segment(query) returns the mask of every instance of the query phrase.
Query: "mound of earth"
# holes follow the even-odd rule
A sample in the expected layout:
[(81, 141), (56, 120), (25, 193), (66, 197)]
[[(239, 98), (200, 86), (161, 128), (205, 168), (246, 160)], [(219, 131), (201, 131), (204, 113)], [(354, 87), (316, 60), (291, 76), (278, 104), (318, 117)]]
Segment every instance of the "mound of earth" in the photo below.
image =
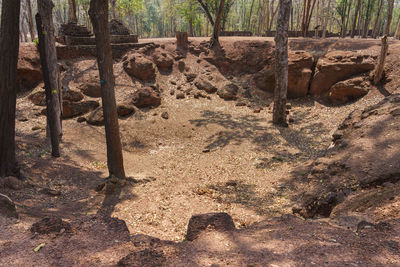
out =
[(400, 94), (393, 94), (377, 104), (369, 107), (364, 110), (354, 110), (333, 135), (335, 145), (326, 156), (316, 160), (308, 176), (308, 188), (303, 197), (303, 205), (300, 209), (294, 211), (307, 218), (318, 216), (329, 216), (336, 205), (346, 201), (346, 198), (363, 190), (380, 186), (391, 188), (397, 187), (400, 180), (400, 153), (398, 145), (400, 141)]

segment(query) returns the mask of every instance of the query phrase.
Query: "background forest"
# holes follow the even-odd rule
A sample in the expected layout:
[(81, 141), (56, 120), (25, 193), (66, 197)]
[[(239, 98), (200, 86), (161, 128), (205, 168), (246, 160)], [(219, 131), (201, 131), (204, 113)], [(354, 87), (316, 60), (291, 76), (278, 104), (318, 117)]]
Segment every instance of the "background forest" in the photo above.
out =
[[(400, 13), (400, 0), (293, 0), (293, 7), (291, 12), (290, 31), (302, 31), (307, 30), (312, 31), (316, 28), (337, 34), (341, 36), (356, 35), (376, 37), (382, 34), (391, 9), (393, 6), (393, 18), (389, 29), (392, 36), (398, 30)], [(212, 31), (212, 26), (201, 4), (206, 6), (212, 15), (216, 13), (218, 1), (212, 0), (110, 0), (110, 16), (122, 21), (129, 27), (132, 33), (137, 34), (142, 38), (171, 37), (175, 35), (175, 31), (187, 31), (190, 36), (209, 36)], [(274, 31), (276, 27), (278, 0), (226, 0), (222, 23), (222, 31), (251, 31), (253, 35), (261, 36), (266, 34), (273, 35), (270, 31)], [(35, 31), (31, 14), (36, 14), (36, 1), (22, 0), (23, 4), (21, 15), (21, 41), (31, 41), (29, 31)], [(57, 29), (60, 24), (68, 22), (68, 9), (72, 0), (55, 0), (54, 18)], [(88, 14), (89, 0), (76, 0), (76, 5), (78, 22), (92, 29)]]

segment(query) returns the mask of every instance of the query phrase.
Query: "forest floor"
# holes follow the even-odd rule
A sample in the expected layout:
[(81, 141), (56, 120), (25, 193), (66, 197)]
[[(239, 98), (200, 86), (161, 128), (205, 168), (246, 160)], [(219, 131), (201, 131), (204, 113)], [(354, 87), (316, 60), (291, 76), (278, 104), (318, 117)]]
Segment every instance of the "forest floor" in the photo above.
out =
[[(184, 80), (173, 73), (161, 76), (157, 82), (164, 86), (161, 105), (157, 108), (138, 110), (134, 116), (120, 120), (120, 126), (127, 183), (116, 196), (107, 196), (94, 190), (108, 176), (104, 128), (93, 126), (70, 119), (63, 122), (62, 158), (51, 158), (46, 140), (46, 118), (35, 115), (41, 111), (25, 97), (18, 99), (17, 132), (18, 159), (28, 186), (20, 190), (0, 189), (16, 203), (20, 218), (16, 220), (0, 218), (0, 266), (112, 266), (128, 253), (140, 249), (141, 245), (116, 239), (109, 244), (101, 238), (115, 238), (101, 227), (90, 229), (94, 233), (83, 235), (79, 226), (88, 223), (84, 218), (93, 218), (97, 214), (107, 214), (125, 221), (133, 241), (145, 237), (140, 234), (174, 242), (145, 239), (143, 247), (162, 247), (161, 255), (151, 250), (137, 266), (157, 266), (162, 264), (176, 266), (400, 266), (399, 241), (400, 197), (396, 197), (388, 204), (392, 213), (383, 215), (386, 209), (365, 211), (356, 215), (361, 219), (374, 223), (393, 220), (391, 233), (368, 228), (361, 233), (357, 230), (357, 223), (351, 227), (343, 227), (329, 219), (306, 220), (290, 215), (303, 186), (296, 183), (308, 171), (308, 167), (332, 145), (332, 134), (352, 110), (361, 110), (382, 100), (385, 96), (376, 89), (358, 101), (342, 106), (326, 106), (308, 97), (291, 101), (290, 117), (295, 121), (287, 128), (275, 127), (272, 123), (272, 98), (263, 96), (246, 106), (236, 106), (236, 101), (225, 101), (212, 94), (211, 99), (177, 98), (169, 93), (174, 86), (171, 81), (183, 85)], [(207, 232), (194, 242), (184, 241), (188, 223), (192, 215), (209, 212), (226, 212), (231, 215), (238, 230), (232, 233)], [(77, 230), (71, 234), (36, 236), (29, 232), (30, 225), (49, 215), (56, 215), (71, 223)], [(128, 94), (117, 78), (117, 99), (125, 99)], [(190, 55), (186, 60), (186, 65), (197, 71), (196, 57)], [(398, 80), (394, 79), (386, 90), (393, 93), (397, 87)], [(123, 76), (121, 65), (115, 65), (116, 76)], [(47, 243), (39, 252), (32, 251), (40, 243)], [(400, 55), (400, 45), (392, 51), (391, 55)], [(226, 50), (230, 44), (228, 38), (222, 40)], [(307, 49), (306, 44), (294, 43), (300, 49)], [(168, 112), (168, 120), (161, 117), (162, 112)], [(81, 63), (90, 66), (94, 58)], [(169, 43), (169, 39), (152, 41)]]

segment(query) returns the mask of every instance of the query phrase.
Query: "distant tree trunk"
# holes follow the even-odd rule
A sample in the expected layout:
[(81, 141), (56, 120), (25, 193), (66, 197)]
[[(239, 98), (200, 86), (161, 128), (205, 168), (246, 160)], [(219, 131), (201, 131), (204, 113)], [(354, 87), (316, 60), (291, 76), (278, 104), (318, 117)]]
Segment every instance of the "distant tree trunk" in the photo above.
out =
[(380, 23), (381, 13), (384, 1), (385, 0), (380, 0), (378, 4), (378, 7), (377, 16), (375, 21), (373, 30), (372, 35), (373, 38), (376, 38), (378, 33)]
[(114, 88), (115, 86), (115, 80), (113, 72), (113, 65), (112, 52), (110, 42), (110, 36), (108, 20), (108, 0), (91, 0), (90, 5), (89, 13), (92, 23), (96, 41), (97, 59), (100, 77), (102, 96), (103, 112), (104, 116), (106, 137), (107, 149), (107, 160), (110, 177), (115, 176), (118, 178), (125, 178), (122, 149), (120, 137), (119, 126)]
[(275, 4), (274, 0), (272, 0), (271, 3), (271, 9), (270, 9), (272, 13), (269, 14), (271, 14), (270, 23), (268, 27), (268, 31), (270, 32), (272, 28), (274, 21), (274, 19), (278, 11), (279, 5), (276, 6), (275, 11), (274, 8), (274, 2)]
[(323, 28), (322, 38), (326, 38), (327, 26), (329, 20), (330, 10), (331, 4), (331, 0), (328, 0), (328, 4), (327, 9), (325, 16)]
[(59, 145), (62, 135), (61, 109), (62, 107), (62, 93), (60, 89), (59, 71), (57, 61), (57, 57), (52, 12), (54, 5), (51, 0), (38, 0), (38, 13), (36, 16), (36, 21), (39, 40), (39, 49), (46, 95), (47, 113), (47, 121), (49, 132), (48, 136), (50, 136), (52, 148), (52, 157), (59, 157), (60, 155)]
[(26, 0), (27, 12), (28, 18), (29, 30), (32, 43), (35, 39), (35, 35), (34, 26), (32, 10), (31, 2), (30, 0)]
[(352, 28), (351, 33), (351, 38), (354, 38), (356, 30), (357, 21), (359, 14), (361, 2), (361, 0), (357, 0), (357, 2), (354, 16)]
[(371, 14), (372, 8), (374, 5), (375, 0), (368, 0), (366, 10), (366, 12), (364, 24), (362, 38), (367, 38), (367, 37), (369, 33), (370, 18)]
[(378, 62), (375, 68), (373, 78), (373, 83), (376, 85), (381, 81), (383, 77), (384, 67), (386, 59), (387, 53), (389, 47), (387, 41), (387, 37), (386, 35), (382, 38), (381, 51), (378, 61)]
[(116, 19), (116, 14), (115, 10), (116, 2), (118, 0), (110, 0), (111, 5), (111, 9), (112, 19)]
[(315, 6), (316, 0), (305, 0), (303, 12), (303, 18), (302, 27), (303, 37), (307, 37), (307, 35), (308, 31), (312, 16), (313, 11)]
[(216, 16), (213, 32), (213, 34), (210, 41), (210, 47), (212, 47), (215, 45), (219, 46), (219, 35), (220, 33), (222, 16), (225, 2), (225, 0), (220, 0), (220, 2), (218, 10)]
[(20, 7), (20, 1), (10, 0), (2, 0), (0, 37), (0, 122), (0, 177), (11, 176), (19, 176), (19, 171), (16, 159), (15, 150), (15, 125), (16, 99), (17, 83), (16, 78), (19, 47), (19, 29)]
[(395, 33), (394, 37), (395, 39), (399, 39), (400, 37), (400, 15), (399, 17)]
[(69, 14), (69, 22), (76, 23), (78, 22), (76, 14), (76, 4), (75, 0), (68, 0), (69, 6), (69, 10), (68, 8)]
[(190, 16), (189, 23), (189, 33), (190, 37), (194, 37), (193, 21), (193, 20), (192, 16), (191, 18)]
[(291, 5), (292, 4), (291, 0), (279, 0), (279, 11), (278, 18), (276, 35), (275, 40), (275, 81), (276, 81), (274, 93), (273, 123), (277, 125), (287, 126), (286, 117), (286, 100), (287, 96), (288, 76), (288, 37), (289, 21)]
[(249, 31), (251, 31), (251, 21), (253, 10), (255, 0), (252, 0), (252, 2), (250, 10), (248, 22), (247, 29)]
[(388, 15), (384, 30), (383, 35), (388, 36), (390, 35), (390, 27), (392, 19), (394, 4), (394, 0), (388, 0)]
[(347, 11), (346, 20), (344, 27), (343, 39), (344, 38), (347, 36), (347, 31), (350, 15), (351, 8), (352, 4), (352, 0), (349, 0), (349, 3)]

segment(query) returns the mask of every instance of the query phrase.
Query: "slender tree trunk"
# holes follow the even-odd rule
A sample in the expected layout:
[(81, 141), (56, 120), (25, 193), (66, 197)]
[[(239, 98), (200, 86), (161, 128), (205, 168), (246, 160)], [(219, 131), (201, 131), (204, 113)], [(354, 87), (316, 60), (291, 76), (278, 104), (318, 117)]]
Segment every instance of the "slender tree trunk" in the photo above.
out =
[(76, 4), (75, 0), (68, 0), (69, 6), (69, 22), (75, 23), (79, 22), (78, 21), (76, 13), (77, 9), (76, 11)]
[(389, 47), (387, 41), (387, 37), (386, 35), (382, 38), (381, 51), (378, 61), (378, 62), (375, 68), (373, 78), (373, 83), (376, 85), (381, 81), (383, 77), (384, 67), (386, 59), (387, 53)]
[(252, 4), (251, 5), (249, 17), (248, 21), (247, 30), (250, 31), (251, 31), (251, 21), (253, 10), (255, 0), (252, 0)]
[(373, 38), (376, 38), (378, 33), (380, 22), (382, 8), (384, 1), (385, 0), (380, 0), (378, 4), (378, 8), (376, 20), (375, 21), (373, 30), (372, 35)]
[(400, 37), (400, 15), (399, 17), (395, 33), (394, 37), (395, 39), (399, 39)]
[(385, 36), (389, 36), (390, 34), (390, 27), (392, 19), (394, 4), (394, 0), (388, 0), (388, 17), (385, 26), (383, 35)]
[(291, 4), (292, 4), (291, 0), (279, 0), (279, 11), (278, 18), (276, 35), (275, 40), (275, 79), (276, 81), (274, 95), (273, 123), (277, 125), (287, 126), (286, 117), (286, 100), (287, 96), (288, 76), (288, 33), (289, 23)]
[(364, 24), (363, 32), (362, 36), (363, 38), (367, 38), (369, 31), (370, 19), (372, 8), (374, 5), (375, 0), (368, 0), (367, 6), (365, 19)]
[(207, 5), (205, 4), (204, 3), (202, 0), (197, 0), (201, 6), (205, 13), (207, 17), (209, 22), (210, 22), (213, 27), (214, 25), (214, 21), (212, 16), (209, 10)]
[(362, 0), (357, 0), (357, 2), (354, 16), (352, 28), (351, 33), (351, 38), (354, 38), (356, 29), (357, 21), (360, 9), (361, 1)]
[(27, 12), (28, 18), (29, 30), (31, 38), (32, 43), (33, 42), (35, 38), (35, 34), (34, 27), (33, 18), (31, 2), (30, 0), (26, 0)]
[(57, 59), (52, 12), (54, 5), (51, 0), (38, 0), (38, 13), (36, 16), (36, 23), (38, 28), (39, 44), (39, 49), (43, 75), (43, 79), (45, 84), (47, 111), (47, 121), (49, 132), (48, 136), (50, 136), (52, 148), (52, 157), (60, 157), (59, 145), (62, 135), (61, 111), (62, 103), (62, 95), (60, 89), (59, 71), (57, 63)]
[(116, 2), (118, 0), (110, 0), (111, 5), (111, 9), (112, 19), (116, 19), (116, 14), (115, 10)]
[(103, 112), (104, 116), (107, 148), (107, 160), (110, 177), (115, 176), (119, 178), (125, 178), (121, 140), (120, 139), (119, 126), (114, 88), (115, 86), (115, 80), (113, 72), (113, 63), (108, 20), (108, 0), (91, 0), (90, 5), (89, 13), (93, 26), (96, 42), (97, 58), (99, 70), (102, 95)]
[(331, 3), (331, 0), (328, 0), (327, 10), (325, 16), (324, 23), (323, 27), (322, 38), (326, 38), (327, 26), (329, 19)]
[(10, 0), (2, 0), (0, 37), (0, 122), (0, 177), (11, 176), (19, 176), (19, 171), (16, 159), (15, 150), (15, 125), (16, 99), (17, 83), (16, 78), (19, 47), (19, 29), (20, 7), (20, 1)]
[(210, 41), (210, 47), (214, 47), (212, 46), (217, 45), (219, 46), (219, 37), (221, 25), (222, 15), (224, 7), (225, 1), (226, 0), (220, 0), (220, 2), (218, 10), (216, 16), (213, 32), (213, 34)]

